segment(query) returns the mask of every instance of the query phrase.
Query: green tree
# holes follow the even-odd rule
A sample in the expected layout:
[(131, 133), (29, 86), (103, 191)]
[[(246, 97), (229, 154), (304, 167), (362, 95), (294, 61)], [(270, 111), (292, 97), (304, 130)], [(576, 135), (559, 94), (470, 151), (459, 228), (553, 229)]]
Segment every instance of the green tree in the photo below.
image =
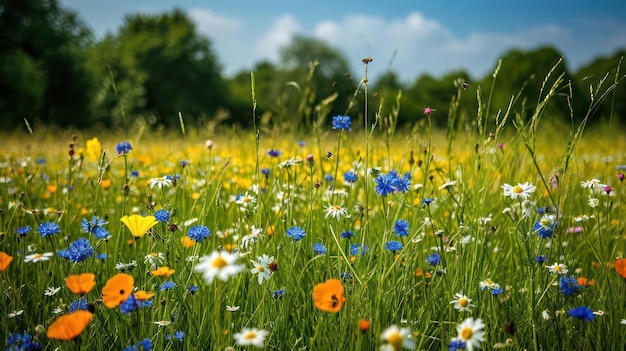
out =
[[(282, 114), (296, 129), (300, 126), (309, 127), (314, 123), (324, 123), (323, 115), (318, 112), (325, 109), (316, 108), (320, 103), (333, 103), (329, 106), (333, 115), (351, 113), (347, 109), (357, 84), (352, 80), (348, 61), (340, 51), (317, 39), (299, 36), (295, 36), (290, 44), (282, 48), (280, 53), (281, 69), (276, 80), (274, 91), (278, 102), (285, 105)], [(295, 83), (286, 85), (289, 81)]]
[[(192, 21), (179, 9), (172, 12), (158, 15), (148, 15), (144, 14), (128, 16), (116, 35), (111, 35), (94, 47), (91, 64), (101, 85), (95, 107), (99, 117), (105, 116), (112, 111), (117, 111), (121, 118), (125, 115), (143, 115), (166, 125), (177, 124), (179, 111), (187, 118), (197, 119), (213, 113), (220, 107), (226, 105), (227, 88), (221, 76), (221, 68), (211, 47), (210, 40), (198, 34)], [(127, 93), (132, 99), (123, 98)]]
[(24, 118), (35, 118), (62, 126), (74, 125), (79, 127), (87, 125), (92, 90), (90, 77), (84, 64), (85, 58), (85, 48), (93, 41), (92, 34), (73, 12), (61, 8), (56, 0), (24, 0), (18, 1), (0, 0), (3, 11), (0, 17), (0, 124), (5, 128), (21, 124)]
[(579, 87), (580, 95), (586, 95), (589, 97), (584, 101), (588, 105), (591, 101), (591, 95), (593, 91), (594, 102), (598, 101), (611, 85), (618, 83), (614, 90), (609, 92), (606, 96), (592, 112), (601, 119), (607, 119), (611, 114), (623, 122), (626, 122), (626, 83), (622, 78), (626, 73), (626, 63), (622, 61), (626, 56), (626, 50), (623, 49), (608, 57), (599, 57), (588, 64), (580, 68), (575, 74), (575, 78)]
[[(531, 116), (539, 105), (543, 101), (558, 78), (562, 76), (562, 81), (558, 86), (543, 113), (550, 118), (562, 121), (569, 118), (570, 114), (568, 103), (568, 97), (570, 93), (569, 84), (575, 84), (571, 75), (566, 69), (567, 65), (561, 53), (552, 47), (541, 47), (533, 50), (527, 51), (515, 49), (508, 52), (502, 57), (501, 65), (494, 85), (493, 75), (489, 75), (483, 79), (481, 86), (482, 98), (485, 105), (488, 99), (488, 95), (493, 86), (493, 94), (491, 100), (489, 115), (485, 117), (493, 120), (499, 109), (503, 115), (508, 107), (511, 96), (515, 96), (515, 100), (512, 106), (512, 113), (517, 113), (527, 119)], [(554, 67), (554, 70), (546, 81), (550, 72)]]

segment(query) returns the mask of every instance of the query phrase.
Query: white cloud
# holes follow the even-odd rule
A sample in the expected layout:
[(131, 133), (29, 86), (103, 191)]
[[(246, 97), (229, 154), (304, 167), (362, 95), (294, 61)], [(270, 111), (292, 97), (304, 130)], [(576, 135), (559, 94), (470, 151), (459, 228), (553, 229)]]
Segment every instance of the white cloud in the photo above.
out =
[(256, 46), (257, 50), (257, 55), (262, 58), (277, 62), (279, 57), (280, 48), (286, 45), (290, 42), (293, 35), (301, 31), (301, 26), (293, 16), (293, 15), (288, 14), (280, 17), (276, 20), (271, 28), (264, 34), (261, 37), (258, 41)]
[(621, 23), (604, 21), (600, 27), (596, 21), (559, 25), (548, 23), (511, 32), (479, 32), (468, 29), (467, 35), (457, 36), (443, 24), (418, 12), (411, 12), (400, 18), (387, 20), (380, 16), (364, 15), (348, 15), (338, 21), (324, 20), (315, 24), (309, 32), (304, 31), (297, 18), (288, 13), (276, 18), (268, 27), (254, 27), (241, 19), (224, 17), (204, 9), (193, 9), (188, 12), (201, 32), (211, 38), (218, 56), (225, 69), (225, 74), (229, 75), (244, 69), (249, 69), (260, 60), (270, 60), (278, 64), (280, 48), (289, 43), (294, 34), (310, 35), (325, 41), (345, 54), (357, 77), (362, 69), (361, 59), (370, 56), (375, 60), (369, 65), (370, 77), (374, 78), (389, 68), (398, 73), (402, 80), (410, 83), (422, 73), (441, 75), (456, 69), (466, 69), (474, 78), (481, 78), (495, 67), (498, 57), (511, 48), (531, 49), (541, 45), (554, 45), (563, 52), (572, 67), (576, 68), (599, 54), (610, 54), (626, 35), (626, 26)]

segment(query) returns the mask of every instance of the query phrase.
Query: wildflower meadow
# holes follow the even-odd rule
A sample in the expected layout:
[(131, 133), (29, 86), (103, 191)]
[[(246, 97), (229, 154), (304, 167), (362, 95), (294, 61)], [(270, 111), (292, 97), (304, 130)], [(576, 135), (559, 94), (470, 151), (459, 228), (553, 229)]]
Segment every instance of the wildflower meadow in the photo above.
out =
[[(246, 128), (186, 125), (182, 114), (178, 130), (155, 130), (138, 120), (133, 128), (83, 131), (60, 130), (26, 120), (24, 133), (3, 134), (0, 151), (0, 286), (2, 305), (0, 334), (7, 350), (467, 350), (501, 348), (515, 350), (620, 350), (626, 349), (626, 271), (625, 210), (626, 136), (613, 119), (588, 125), (600, 100), (625, 98), (610, 95), (621, 79), (591, 87), (592, 102), (587, 111), (573, 111), (572, 123), (551, 120), (543, 111), (555, 94), (568, 94), (561, 79), (542, 90), (532, 116), (515, 113), (502, 106), (490, 106), (489, 93), (461, 81), (452, 97), (447, 129), (433, 128), (438, 106), (428, 106), (406, 126), (397, 129), (393, 113), (384, 117), (370, 101), (366, 74), (354, 93), (364, 101), (339, 114), (321, 108), (311, 130), (294, 130), (279, 122), (262, 124), (255, 112), (253, 83), (250, 124)], [(456, 107), (471, 98), (481, 106), (474, 116), (455, 116)]]

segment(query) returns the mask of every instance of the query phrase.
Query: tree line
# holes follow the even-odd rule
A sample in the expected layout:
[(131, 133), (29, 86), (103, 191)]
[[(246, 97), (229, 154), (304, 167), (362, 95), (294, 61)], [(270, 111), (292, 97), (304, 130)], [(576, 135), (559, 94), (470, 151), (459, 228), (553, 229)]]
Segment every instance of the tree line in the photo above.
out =
[[(10, 130), (24, 126), (24, 118), (62, 127), (87, 128), (97, 126), (129, 127), (138, 117), (155, 126), (173, 126), (179, 124), (179, 113), (184, 115), (185, 122), (200, 124), (215, 120), (250, 128), (253, 114), (265, 123), (281, 123), (295, 129), (302, 129), (328, 122), (328, 115), (346, 114), (358, 117), (363, 111), (365, 81), (351, 71), (351, 64), (340, 50), (314, 38), (298, 36), (280, 51), (280, 63), (258, 62), (251, 71), (244, 71), (225, 78), (210, 39), (199, 34), (191, 19), (181, 9), (159, 14), (137, 14), (127, 16), (117, 31), (99, 40), (77, 14), (61, 7), (56, 0), (0, 0), (0, 128)], [(574, 72), (569, 72), (562, 54), (556, 48), (547, 46), (525, 51), (513, 49), (503, 55), (494, 73), (474, 79), (465, 71), (451, 72), (441, 77), (421, 75), (411, 83), (401, 82), (395, 72), (389, 71), (377, 77), (368, 77), (367, 85), (369, 110), (400, 125), (413, 120), (428, 106), (436, 109), (438, 116), (436, 123), (444, 127), (451, 112), (467, 121), (488, 103), (492, 114), (506, 110), (523, 116), (530, 115), (557, 81), (556, 89), (545, 113), (555, 120), (581, 120), (590, 110), (596, 120), (612, 115), (626, 120), (626, 85), (621, 83), (603, 99), (602, 93), (623, 76), (620, 64), (626, 50), (617, 51), (610, 57), (598, 58)], [(481, 94), (480, 104), (477, 98), (478, 88)], [(254, 77), (254, 97), (251, 91)]]

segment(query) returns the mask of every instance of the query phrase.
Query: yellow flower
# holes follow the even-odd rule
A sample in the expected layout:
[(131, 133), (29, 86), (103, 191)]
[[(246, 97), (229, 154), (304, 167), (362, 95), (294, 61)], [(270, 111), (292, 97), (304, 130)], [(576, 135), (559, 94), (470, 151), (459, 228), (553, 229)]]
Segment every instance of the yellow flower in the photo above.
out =
[(176, 272), (175, 271), (175, 270), (168, 268), (170, 267), (164, 266), (150, 272), (153, 276), (162, 277), (168, 277)]
[(124, 223), (134, 237), (141, 237), (158, 222), (154, 216), (142, 216), (136, 214), (129, 216), (125, 215), (120, 219), (122, 223)]
[(184, 248), (189, 248), (194, 246), (195, 245), (195, 241), (188, 236), (184, 236), (180, 239)]
[(86, 153), (85, 151), (86, 157), (90, 160), (95, 161), (99, 161), (102, 155), (102, 151), (101, 144), (97, 137), (92, 138), (94, 139), (87, 140), (86, 145)]

